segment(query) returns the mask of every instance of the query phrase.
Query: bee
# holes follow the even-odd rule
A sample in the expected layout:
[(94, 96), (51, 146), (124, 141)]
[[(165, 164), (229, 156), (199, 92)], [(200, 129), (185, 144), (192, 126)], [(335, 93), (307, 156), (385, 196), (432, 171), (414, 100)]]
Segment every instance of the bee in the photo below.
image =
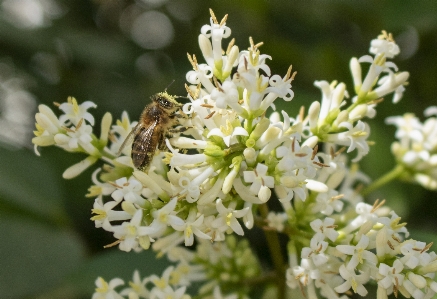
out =
[(132, 141), (132, 146), (131, 156), (134, 167), (141, 171), (147, 171), (153, 158), (157, 148), (163, 151), (166, 147), (165, 142), (165, 138), (171, 128), (178, 123), (178, 117), (182, 116), (176, 113), (182, 105), (175, 100), (175, 96), (171, 96), (166, 91), (156, 94), (151, 97), (152, 103), (146, 106), (141, 114), (138, 124), (131, 131), (121, 146), (118, 155), (129, 142)]

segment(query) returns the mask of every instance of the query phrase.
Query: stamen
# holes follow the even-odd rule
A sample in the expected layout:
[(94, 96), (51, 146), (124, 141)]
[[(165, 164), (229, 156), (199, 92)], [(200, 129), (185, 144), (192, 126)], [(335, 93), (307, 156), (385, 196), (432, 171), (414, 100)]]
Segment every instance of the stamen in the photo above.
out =
[(226, 52), (226, 53), (228, 56), (230, 52), (235, 43), (235, 38), (231, 38), (233, 39), (229, 42)]
[(433, 244), (433, 242), (432, 242), (428, 244), (422, 249), (421, 253), (425, 252), (429, 250)]
[(225, 24), (228, 17), (228, 14), (226, 14), (222, 19), (220, 23), (220, 26), (223, 26)]
[(212, 19), (215, 24), (219, 24), (218, 23), (217, 19), (212, 9), (211, 8), (209, 9), (210, 13)]
[(321, 167), (330, 167), (330, 165), (329, 165), (315, 161), (312, 162), (312, 163)]
[(197, 98), (188, 85), (185, 83), (185, 88), (187, 92), (193, 99), (193, 100), (197, 99)]
[(199, 106), (203, 107), (208, 108), (214, 108), (214, 106), (209, 104), (202, 104)]
[(197, 71), (198, 69), (198, 65), (197, 60), (195, 54), (194, 54), (191, 56), (188, 52), (187, 55), (189, 61), (193, 67), (193, 69)]
[(314, 160), (315, 157), (318, 152), (318, 144), (315, 144), (317, 145), (313, 148), (312, 157), (311, 155), (311, 160)]
[(330, 202), (332, 202), (336, 200), (340, 199), (344, 197), (344, 194), (340, 194), (335, 196), (334, 196), (330, 198)]
[(367, 103), (367, 105), (378, 104), (384, 101), (384, 98), (379, 98), (374, 100), (373, 100)]
[(109, 248), (117, 245), (122, 242), (123, 239), (119, 239), (121, 240), (118, 240), (114, 242), (103, 246), (105, 248)]
[(84, 120), (85, 119), (81, 118), (78, 123), (76, 127), (76, 132), (82, 125)]
[(379, 209), (379, 208), (385, 204), (385, 199), (380, 202), (382, 203), (379, 203), (379, 199), (377, 199), (373, 205), (373, 207), (371, 211), (372, 213)]
[(224, 91), (221, 87), (221, 85), (218, 81), (216, 77), (214, 75), (213, 80), (214, 84), (219, 91), (224, 93)]
[(395, 249), (391, 242), (388, 240), (387, 243), (389, 247), (393, 250)]
[(212, 111), (211, 113), (207, 115), (204, 119), (210, 119), (216, 112), (217, 111)]
[(303, 106), (301, 106), (299, 112), (299, 122), (303, 122), (303, 121), (305, 117), (305, 107)]

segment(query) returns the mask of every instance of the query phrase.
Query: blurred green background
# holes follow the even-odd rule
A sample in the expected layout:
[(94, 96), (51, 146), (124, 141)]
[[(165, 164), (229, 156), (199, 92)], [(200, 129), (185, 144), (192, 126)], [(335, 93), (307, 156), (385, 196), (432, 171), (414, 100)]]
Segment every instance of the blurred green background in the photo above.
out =
[[(291, 102), (276, 105), (296, 116), (301, 105), (308, 107), (312, 101), (320, 99), (320, 91), (312, 85), (315, 80), (344, 81), (352, 95), (353, 89), (348, 64), (351, 57), (359, 57), (368, 53), (369, 42), (384, 29), (393, 33), (402, 53), (394, 60), (400, 70), (411, 72), (410, 83), (400, 103), (394, 106), (388, 97), (378, 108), (377, 119), (371, 121), (372, 139), (377, 143), (361, 163), (362, 169), (374, 180), (394, 166), (389, 146), (393, 140), (394, 128), (385, 126), (383, 120), (388, 116), (412, 112), (422, 118), (424, 108), (436, 104), (437, 84), (437, 1), (382, 1), (212, 0), (93, 0), (1, 0), (0, 8), (0, 298), (90, 298), (94, 288), (94, 280), (100, 275), (108, 280), (118, 275), (128, 280), (137, 267), (143, 276), (155, 272), (160, 274), (166, 261), (154, 261), (153, 253), (122, 253), (115, 248), (103, 250), (103, 246), (113, 241), (111, 234), (96, 228), (89, 219), (93, 200), (84, 196), (91, 183), (91, 170), (72, 180), (63, 180), (61, 174), (67, 167), (81, 160), (84, 156), (67, 154), (57, 147), (41, 148), (41, 158), (34, 154), (31, 142), (36, 106), (42, 103), (53, 107), (52, 102), (64, 102), (68, 96), (75, 96), (79, 102), (91, 100), (99, 106), (92, 111), (98, 124), (104, 112), (110, 111), (117, 119), (125, 109), (132, 119), (136, 119), (153, 94), (162, 90), (175, 80), (169, 88), (169, 93), (184, 95), (185, 73), (191, 69), (185, 53), (197, 54), (199, 62), (204, 62), (196, 42), (201, 26), (210, 22), (208, 8), (212, 8), (219, 19), (229, 13), (228, 24), (240, 49), (247, 48), (249, 35), (257, 42), (264, 41), (261, 52), (272, 56), (273, 60), (268, 62), (273, 74), (284, 75), (290, 63), (298, 73), (293, 85), (295, 97)], [(437, 197), (435, 192), (427, 191), (418, 186), (395, 182), (370, 195), (369, 202), (382, 197), (407, 222), (414, 238), (429, 242), (437, 240), (436, 223)]]

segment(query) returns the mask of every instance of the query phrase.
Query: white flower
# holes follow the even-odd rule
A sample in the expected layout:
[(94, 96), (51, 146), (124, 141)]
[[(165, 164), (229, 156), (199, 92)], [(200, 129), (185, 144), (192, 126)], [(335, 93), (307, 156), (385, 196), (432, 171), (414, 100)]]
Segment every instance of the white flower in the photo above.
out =
[(150, 281), (150, 278), (146, 278), (142, 279), (140, 277), (139, 271), (135, 269), (133, 276), (132, 281), (129, 282), (129, 288), (125, 288), (124, 290), (119, 293), (122, 295), (128, 295), (132, 292), (139, 296), (141, 296), (141, 298), (147, 298), (151, 295), (150, 294), (149, 290), (146, 288), (146, 284)]
[(112, 227), (109, 221), (117, 221), (131, 219), (132, 216), (128, 213), (124, 211), (114, 211), (113, 208), (119, 203), (115, 201), (110, 201), (104, 204), (101, 197), (97, 197), (95, 200), (92, 211), (93, 214), (97, 214), (90, 218), (92, 219), (90, 220), (95, 221), (95, 228), (103, 227), (106, 231), (112, 231)]
[(210, 131), (207, 136), (208, 138), (211, 136), (218, 136), (223, 138), (223, 140), (228, 147), (232, 144), (233, 144), (237, 142), (236, 136), (247, 136), (249, 135), (247, 131), (243, 128), (238, 126), (234, 127), (230, 121), (226, 119), (226, 127), (222, 126), (219, 127), (221, 128), (215, 128)]
[(211, 237), (200, 230), (200, 229), (204, 224), (204, 215), (200, 215), (196, 220), (196, 212), (195, 210), (191, 210), (189, 214), (189, 215), (185, 221), (185, 225), (184, 225), (180, 228), (177, 227), (177, 230), (182, 230), (184, 231), (185, 241), (185, 246), (189, 246), (193, 245), (194, 241), (194, 235), (195, 235), (200, 238), (209, 240), (212, 238)]
[(304, 259), (311, 259), (316, 267), (318, 267), (328, 261), (328, 256), (324, 254), (328, 246), (328, 243), (324, 241), (324, 235), (321, 233), (316, 233), (313, 237), (310, 242), (310, 247), (305, 247), (302, 249), (301, 256)]
[(344, 283), (334, 288), (336, 292), (340, 293), (344, 293), (348, 291), (352, 287), (353, 291), (358, 294), (362, 296), (366, 296), (368, 292), (364, 286), (364, 284), (368, 282), (370, 276), (366, 273), (356, 274), (354, 269), (348, 269), (345, 265), (341, 265), (339, 269), (340, 274), (343, 279), (345, 279)]
[(370, 251), (366, 250), (369, 244), (369, 239), (366, 235), (362, 235), (357, 245), (353, 246), (354, 245), (336, 245), (336, 249), (344, 254), (351, 255), (351, 258), (347, 266), (348, 269), (352, 269), (357, 268), (358, 264), (362, 264), (366, 261), (374, 265), (378, 262), (376, 255)]
[(344, 203), (339, 199), (343, 196), (337, 194), (339, 193), (335, 190), (329, 190), (328, 192), (324, 193), (319, 193), (316, 198), (316, 203), (312, 210), (315, 212), (320, 212), (325, 215), (331, 215), (334, 211), (339, 212), (343, 209)]
[(339, 145), (348, 146), (348, 153), (356, 149), (358, 153), (356, 158), (351, 161), (355, 162), (358, 161), (365, 155), (369, 152), (369, 146), (367, 142), (370, 132), (370, 127), (365, 123), (359, 120), (354, 128), (351, 123), (345, 122), (341, 123), (340, 126), (346, 128), (348, 131), (336, 134), (328, 134), (328, 142), (332, 142)]
[[(229, 37), (231, 33), (231, 29), (225, 25), (225, 23), (227, 16), (225, 16), (219, 24), (217, 20), (213, 14), (210, 19), (210, 25), (203, 25), (201, 29), (201, 33), (208, 38), (211, 38), (212, 43), (213, 55), (213, 62), (220, 61), (222, 58), (222, 51), (221, 42), (223, 38)], [(208, 57), (210, 55), (206, 55), (205, 59), (209, 60)], [(210, 64), (214, 65), (213, 63)]]
[[(319, 112), (317, 125), (321, 126), (324, 124), (329, 113), (330, 112), (335, 109), (338, 109), (341, 105), (345, 96), (349, 97), (345, 89), (346, 87), (344, 83), (337, 84), (336, 80), (330, 84), (326, 81), (315, 81), (314, 84), (317, 87), (322, 91), (322, 98), (320, 108), (320, 112)], [(311, 125), (314, 126), (315, 124)]]
[[(188, 172), (181, 175), (180, 174), (178, 182), (180, 189), (179, 194), (186, 194), (185, 200), (190, 203), (194, 202), (198, 200), (200, 196), (200, 186), (207, 180), (213, 176), (214, 170), (211, 166), (206, 169), (201, 169), (200, 173), (199, 172), (200, 169), (194, 169), (191, 174)], [(195, 175), (197, 177), (190, 178)]]
[(239, 99), (239, 94), (236, 86), (234, 82), (230, 81), (226, 81), (218, 88), (214, 89), (211, 93), (211, 99), (215, 101), (217, 108), (226, 109), (229, 105), (233, 109), (240, 115), (244, 110), (240, 104), (238, 103)]
[(286, 173), (280, 177), (280, 184), (275, 185), (275, 191), (279, 198), (279, 202), (287, 202), (296, 197), (301, 200), (304, 201), (307, 195), (305, 191), (305, 187), (307, 183), (307, 177), (303, 173), (303, 171), (296, 173), (296, 171), (292, 171)]
[[(122, 112), (121, 120), (117, 120), (115, 125), (112, 126), (111, 130), (111, 134), (117, 138), (111, 142), (110, 151), (115, 154), (119, 151), (121, 146), (126, 139), (129, 134), (136, 125), (137, 123), (136, 121), (131, 123), (128, 115), (126, 111)], [(130, 156), (131, 148), (131, 144), (126, 144), (121, 152), (125, 155)]]
[(200, 83), (209, 91), (211, 91), (214, 89), (214, 85), (211, 83), (210, 79), (212, 78), (213, 74), (211, 67), (205, 64), (199, 64), (201, 65), (196, 65), (195, 69), (193, 71), (189, 71), (186, 75), (186, 80), (191, 84), (196, 85)]
[(98, 154), (98, 151), (91, 142), (93, 141), (92, 132), (92, 128), (90, 125), (86, 125), (80, 122), (78, 126), (74, 127), (68, 128), (66, 134), (59, 133), (54, 136), (54, 140), (57, 145), (63, 148), (68, 151), (79, 151), (81, 147), (86, 152), (91, 155)]
[(141, 195), (143, 187), (141, 183), (135, 179), (131, 177), (128, 181), (126, 176), (115, 181), (115, 186), (118, 188), (110, 196), (117, 202), (121, 202), (123, 199), (131, 203), (138, 204), (136, 205), (143, 206), (146, 201)]
[(100, 277), (99, 276), (95, 282), (96, 286), (95, 292), (92, 297), (92, 299), (125, 299), (114, 289), (119, 286), (124, 284), (123, 280), (119, 278), (115, 278), (113, 279), (108, 283), (102, 278)]
[(387, 34), (384, 30), (382, 35), (378, 36), (378, 38), (371, 41), (371, 45), (369, 51), (371, 53), (377, 55), (382, 54), (386, 57), (388, 58), (392, 58), (400, 53), (400, 51), (399, 47), (395, 42), (391, 36), (392, 35), (387, 35)]
[(400, 259), (402, 263), (406, 266), (411, 269), (414, 269), (420, 264), (424, 265), (423, 261), (425, 258), (428, 263), (429, 261), (429, 257), (425, 251), (422, 250), (426, 247), (426, 243), (412, 240), (413, 241), (407, 242), (401, 246), (401, 252), (404, 256)]
[(268, 226), (275, 229), (279, 232), (282, 232), (284, 228), (284, 223), (287, 221), (288, 217), (286, 213), (281, 213), (269, 212), (268, 216), (267, 217)]
[(213, 293), (213, 299), (238, 299), (238, 295), (237, 294), (233, 294), (225, 296), (222, 295), (220, 288), (220, 286), (215, 286)]
[(327, 217), (323, 220), (323, 223), (321, 219), (316, 219), (310, 223), (311, 228), (317, 233), (321, 233), (327, 237), (327, 238), (333, 242), (336, 240), (339, 235), (339, 233), (335, 230), (336, 226), (337, 225), (334, 225), (335, 220), (331, 218)]
[(397, 290), (402, 285), (404, 277), (405, 276), (401, 273), (404, 267), (404, 266), (400, 260), (395, 260), (392, 267), (391, 267), (384, 263), (379, 264), (379, 270), (378, 285), (382, 287), (387, 290), (388, 294), (390, 294), (394, 286)]
[(134, 249), (138, 249), (138, 244), (146, 250), (150, 245), (150, 239), (148, 236), (156, 231), (156, 229), (151, 227), (141, 226), (143, 211), (142, 209), (139, 209), (132, 218), (130, 222), (123, 222), (121, 225), (113, 226), (114, 237), (120, 240), (119, 246), (120, 250), (128, 252)]
[(227, 208), (223, 204), (220, 198), (216, 202), (216, 207), (219, 214), (217, 218), (213, 221), (213, 225), (220, 228), (220, 227), (228, 229), (229, 227), (233, 231), (239, 235), (244, 235), (243, 229), (237, 219), (242, 217), (246, 215), (249, 211), (249, 207), (244, 208), (241, 210), (235, 210), (236, 202), (231, 202)]
[(94, 108), (98, 106), (90, 101), (86, 101), (79, 105), (74, 97), (68, 97), (68, 103), (62, 103), (58, 108), (65, 113), (59, 117), (59, 121), (64, 124), (69, 125), (70, 123), (75, 126), (83, 119), (89, 122), (90, 126), (94, 126), (94, 118), (92, 114), (87, 111), (90, 108)]
[(180, 227), (184, 225), (184, 221), (180, 217), (176, 216), (174, 210), (176, 206), (177, 202), (177, 198), (175, 197), (159, 210), (153, 212), (153, 217), (154, 219), (150, 226), (154, 231), (153, 235), (160, 235), (164, 232), (168, 225), (175, 227)]
[(36, 121), (35, 125), (37, 130), (34, 133), (36, 137), (33, 138), (31, 142), (35, 144), (35, 151), (38, 156), (39, 154), (37, 150), (37, 146), (47, 146), (55, 144), (54, 136), (60, 132), (62, 128), (62, 124), (52, 110), (48, 106), (44, 105), (39, 105), (38, 107), (39, 113), (36, 113), (35, 117)]
[(378, 98), (382, 97), (390, 93), (394, 92), (393, 103), (399, 102), (402, 97), (405, 90), (404, 84), (405, 84), (409, 77), (409, 72), (403, 72), (395, 74), (390, 72), (385, 76), (380, 78), (378, 82), (379, 87), (375, 88), (373, 92), (377, 95)]
[(256, 167), (253, 171), (244, 171), (244, 180), (248, 183), (252, 183), (250, 190), (253, 194), (257, 194), (260, 199), (265, 202), (270, 198), (271, 192), (269, 188), (274, 188), (274, 179), (272, 176), (268, 176), (267, 173), (268, 167), (262, 163), (258, 163)]
[(185, 295), (186, 290), (186, 286), (181, 287), (177, 289), (174, 289), (171, 285), (170, 287), (169, 285), (162, 289), (154, 289), (151, 294), (150, 298), (153, 299), (169, 299), (167, 298), (176, 299), (189, 299), (192, 297), (186, 294)]

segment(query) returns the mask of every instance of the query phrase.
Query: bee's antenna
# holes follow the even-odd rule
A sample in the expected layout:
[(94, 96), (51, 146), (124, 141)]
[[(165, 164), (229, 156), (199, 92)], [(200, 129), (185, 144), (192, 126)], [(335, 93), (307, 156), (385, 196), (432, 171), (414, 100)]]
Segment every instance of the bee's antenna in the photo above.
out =
[(169, 85), (164, 89), (164, 92), (167, 92), (167, 89), (175, 82), (174, 78)]

